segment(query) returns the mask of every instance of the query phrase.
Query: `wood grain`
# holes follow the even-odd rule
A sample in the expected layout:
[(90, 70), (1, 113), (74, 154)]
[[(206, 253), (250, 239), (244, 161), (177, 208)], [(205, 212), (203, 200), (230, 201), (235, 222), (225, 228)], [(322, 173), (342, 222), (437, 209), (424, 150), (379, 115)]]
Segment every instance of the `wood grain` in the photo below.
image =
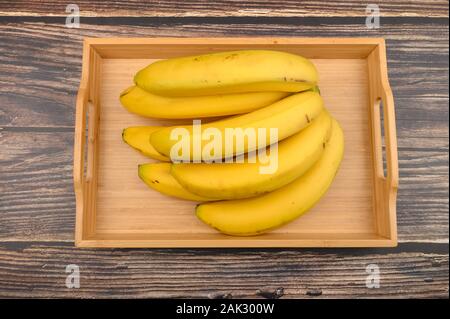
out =
[[(231, 1), (207, 1), (166, 1), (148, 2), (119, 0), (108, 4), (98, 1), (78, 1), (82, 14), (80, 30), (64, 28), (66, 2), (0, 1), (0, 160), (0, 295), (11, 297), (110, 297), (147, 297), (176, 296), (223, 297), (231, 293), (233, 297), (257, 296), (258, 289), (271, 293), (280, 286), (285, 288), (283, 298), (318, 297), (448, 297), (448, 5), (448, 1), (381, 1), (381, 29), (367, 30), (364, 25), (366, 3), (333, 1), (324, 5), (316, 1), (253, 2)], [(400, 246), (396, 249), (380, 250), (126, 250), (78, 250), (73, 248), (74, 204), (71, 170), (75, 95), (79, 85), (81, 65), (81, 41), (84, 36), (250, 36), (379, 36), (387, 38), (389, 75), (396, 105), (399, 142), (400, 186), (397, 208)], [(382, 263), (382, 289), (367, 290), (364, 286), (365, 264)], [(66, 289), (64, 268), (67, 263), (78, 263), (82, 268), (82, 289), (76, 291)]]
[[(415, 240), (448, 241), (448, 235), (448, 77), (448, 29), (439, 25), (391, 25), (387, 30), (388, 59), (391, 84), (396, 104), (401, 184), (398, 201), (399, 240)], [(5, 40), (0, 48), (1, 56), (8, 57), (8, 63), (0, 66), (4, 72), (0, 73), (1, 82), (6, 84), (0, 89), (2, 99), (6, 98), (6, 103), (0, 103), (0, 124), (7, 130), (3, 134), (3, 146), (12, 147), (8, 155), (19, 159), (21, 152), (29, 151), (27, 143), (16, 143), (20, 136), (26, 136), (36, 128), (46, 131), (56, 128), (68, 131), (63, 133), (67, 142), (59, 146), (62, 153), (71, 154), (71, 139), (74, 121), (74, 99), (80, 78), (81, 35), (95, 36), (116, 35), (119, 29), (122, 36), (161, 35), (189, 35), (196, 36), (210, 34), (222, 35), (226, 32), (221, 25), (205, 25), (197, 26), (183, 25), (183, 30), (167, 26), (153, 27), (125, 25), (117, 26), (87, 25), (81, 30), (66, 29), (57, 24), (13, 24), (0, 25), (2, 32), (0, 36)], [(74, 202), (67, 201), (67, 197), (73, 198), (71, 192), (70, 170), (56, 165), (51, 173), (65, 181), (64, 187), (59, 189), (60, 181), (53, 181), (53, 187), (58, 189), (59, 195), (51, 198), (51, 203), (40, 203), (38, 199), (44, 190), (17, 198), (8, 208), (18, 213), (10, 213), (10, 222), (21, 224), (25, 215), (32, 219), (34, 215), (19, 208), (33, 203), (33, 208), (43, 214), (48, 214), (48, 209), (54, 209), (60, 212), (52, 215), (54, 220), (37, 228), (35, 232), (17, 230), (13, 227), (0, 228), (0, 236), (5, 239), (14, 234), (15, 239), (26, 240), (31, 236), (44, 240), (53, 237), (59, 240), (72, 240)], [(292, 35), (312, 35), (329, 36), (334, 34), (327, 25), (315, 32), (312, 26), (305, 30), (286, 25), (260, 26), (262, 33), (282, 34), (289, 29)], [(42, 139), (37, 153), (51, 161), (59, 159), (45, 154), (46, 145), (59, 145), (51, 141), (52, 134), (42, 132), (36, 135)], [(24, 179), (24, 167), (34, 170), (38, 162), (27, 161), (20, 170), (12, 170), (6, 167), (12, 176), (8, 180)], [(255, 25), (226, 25), (228, 34), (240, 35), (244, 32), (254, 32)], [(336, 34), (349, 35), (344, 29), (351, 26), (335, 26)], [(8, 188), (19, 190), (25, 186), (8, 181)], [(361, 26), (353, 26), (358, 36), (368, 33)], [(9, 201), (14, 191), (0, 195), (3, 201)], [(72, 164), (68, 155), (60, 165), (67, 167)], [(33, 73), (13, 71), (26, 69), (29, 65), (33, 66)], [(21, 43), (29, 51), (21, 50), (13, 45)], [(42, 215), (37, 214), (36, 221), (28, 220), (28, 225), (34, 225)], [(30, 61), (26, 54), (39, 57)], [(423, 73), (425, 69), (430, 71), (430, 77)], [(46, 56), (40, 53), (46, 49)], [(40, 34), (39, 38), (32, 34)]]
[[(413, 25), (386, 25), (379, 31), (366, 29), (363, 24), (351, 25), (326, 25), (319, 29), (312, 25), (302, 25), (301, 18), (296, 24), (256, 25), (250, 24), (238, 25), (198, 24), (174, 26), (164, 25), (154, 26), (82, 24), (82, 29), (66, 29), (62, 23), (12, 23), (0, 24), (0, 62), (0, 76), (2, 100), (0, 104), (0, 126), (9, 126), (72, 127), (74, 123), (74, 99), (80, 80), (81, 41), (83, 36), (99, 37), (104, 36), (236, 36), (248, 34), (255, 34), (263, 36), (288, 34), (294, 36), (384, 36), (387, 41), (389, 75), (396, 102), (397, 118), (402, 125), (401, 120), (406, 117), (411, 120), (420, 120), (419, 125), (427, 124), (431, 127), (417, 128), (426, 131), (436, 125), (445, 127), (448, 116), (448, 109), (445, 105), (448, 97), (448, 27), (439, 24)], [(428, 111), (428, 104), (434, 105), (438, 112)], [(37, 57), (30, 61), (29, 56)]]
[[(293, 16), (297, 17), (320, 16), (329, 16), (362, 17), (366, 16), (365, 10), (368, 3), (360, 0), (341, 0), (327, 1), (326, 5), (317, 0), (307, 0), (303, 1), (289, 0), (285, 1), (280, 5), (280, 1), (263, 1), (215, 0), (211, 1), (203, 0), (184, 0), (172, 1), (168, 0), (158, 1), (141, 1), (135, 0), (129, 1), (121, 0), (112, 2), (80, 0), (76, 2), (79, 7), (83, 17), (146, 16), (171, 17), (181, 17), (204, 16), (212, 17), (231, 16), (260, 16), (269, 15), (273, 17)], [(418, 16), (441, 17), (448, 16), (448, 1), (442, 0), (430, 0), (426, 1), (414, 0), (401, 0), (391, 1), (385, 0), (370, 2), (379, 5), (382, 16), (409, 16), (414, 17)], [(0, 14), (5, 15), (36, 16), (40, 15), (65, 16), (65, 12), (68, 1), (18, 1), (14, 2), (3, 0), (0, 3)]]
[(20, 132), (0, 130), (0, 231), (2, 240), (47, 240), (56, 239), (73, 240), (73, 232), (75, 216), (75, 198), (73, 193), (72, 162), (73, 128), (69, 132), (65, 131), (43, 132), (36, 131)]
[[(122, 90), (130, 85), (134, 74), (150, 63), (152, 58), (191, 54), (200, 47), (180, 38), (167, 41), (180, 47), (163, 45), (167, 40), (147, 40), (108, 39), (102, 38), (96, 42), (91, 38), (85, 48), (85, 54), (90, 53), (90, 59), (83, 55), (83, 78), (77, 104), (76, 132), (84, 132), (87, 95), (91, 96), (92, 104), (89, 115), (89, 146), (87, 152), (86, 182), (77, 177), (75, 185), (77, 191), (76, 246), (81, 247), (315, 247), (328, 247), (395, 246), (397, 242), (395, 213), (396, 191), (398, 183), (397, 151), (395, 125), (393, 99), (388, 90), (387, 73), (384, 44), (373, 40), (362, 44), (369, 45), (377, 44), (377, 50), (370, 60), (350, 58), (356, 55), (360, 57), (361, 45), (355, 40), (347, 40), (345, 45), (335, 39), (333, 49), (325, 50), (332, 40), (315, 41), (311, 39), (292, 41), (276, 38), (280, 47), (295, 53), (316, 57), (312, 60), (321, 75), (321, 92), (328, 109), (339, 122), (345, 133), (346, 144), (343, 164), (331, 188), (317, 206), (306, 216), (272, 232), (255, 237), (245, 238), (224, 236), (193, 217), (195, 203), (177, 200), (149, 190), (136, 175), (137, 164), (147, 160), (123, 143), (120, 137), (124, 127), (135, 125), (162, 125), (160, 121), (142, 118), (126, 111), (119, 103), (118, 96)], [(379, 95), (385, 102), (385, 131), (388, 166), (387, 179), (382, 178), (382, 173), (375, 172), (370, 162), (370, 130), (367, 123), (372, 120), (380, 131), (379, 116), (371, 120), (367, 108), (368, 99), (374, 103)], [(204, 50), (232, 50), (230, 41), (212, 38), (198, 41)], [(74, 148), (78, 156), (74, 163), (74, 172), (78, 177), (84, 165), (81, 154), (83, 137), (78, 136)], [(253, 42), (257, 48), (261, 44), (270, 45), (271, 41), (254, 38), (236, 39), (234, 49), (245, 48)], [(377, 160), (376, 168), (381, 168), (381, 132), (374, 135), (374, 156)], [(101, 45), (109, 44), (115, 47), (101, 50), (103, 58), (99, 58), (94, 48), (99, 41)], [(138, 56), (144, 56), (151, 52), (150, 59), (128, 59), (131, 46)], [(118, 50), (127, 59), (107, 58), (115, 55)], [(338, 50), (345, 52), (344, 59), (335, 59)], [(347, 90), (352, 91), (351, 96), (341, 93)], [(86, 50), (92, 44), (94, 52)], [(132, 44), (136, 42), (141, 43), (137, 48)]]
[[(75, 209), (72, 180), (72, 152), (73, 132), (62, 131), (58, 132), (18, 131), (4, 129), (0, 134), (0, 201), (0, 240), (6, 241), (43, 240), (73, 241)], [(437, 138), (431, 148), (429, 139), (418, 138), (414, 139), (401, 139), (399, 148), (400, 170), (400, 186), (397, 204), (399, 242), (418, 241), (448, 242), (448, 141)]]
[[(0, 244), (0, 297), (23, 297), (27, 296), (54, 297), (140, 298), (159, 297), (184, 298), (219, 298), (225, 296), (235, 298), (261, 298), (261, 292), (273, 292), (279, 288), (283, 289), (283, 298), (356, 298), (391, 297), (395, 298), (414, 297), (433, 297), (448, 298), (448, 247), (440, 247), (434, 251), (424, 252), (425, 247), (405, 244), (396, 249), (308, 250), (210, 250), (144, 250), (122, 249), (110, 250), (76, 249), (70, 244), (38, 243)], [(65, 268), (69, 263), (80, 266), (80, 289), (68, 289), (65, 285), (66, 275)], [(377, 263), (381, 276), (379, 289), (366, 289), (367, 264)]]

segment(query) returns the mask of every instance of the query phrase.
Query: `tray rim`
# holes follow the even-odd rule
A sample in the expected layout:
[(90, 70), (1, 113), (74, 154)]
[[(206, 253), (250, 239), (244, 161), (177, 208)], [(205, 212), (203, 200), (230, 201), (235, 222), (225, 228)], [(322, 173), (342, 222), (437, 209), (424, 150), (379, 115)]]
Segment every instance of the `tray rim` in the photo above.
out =
[[(76, 116), (74, 146), (74, 161), (73, 172), (76, 203), (75, 247), (106, 248), (205, 248), (296, 247), (396, 247), (397, 243), (396, 199), (398, 187), (398, 160), (394, 101), (388, 78), (385, 40), (381, 38), (302, 38), (295, 37), (283, 38), (278, 37), (171, 38), (84, 38), (83, 45), (82, 72), (80, 85), (76, 100)], [(204, 239), (191, 240), (163, 239), (154, 240), (134, 238), (107, 238), (95, 237), (95, 213), (87, 214), (88, 209), (94, 210), (97, 186), (97, 175), (96, 171), (98, 143), (96, 143), (98, 134), (99, 113), (96, 107), (99, 103), (98, 90), (101, 57), (117, 59), (117, 55), (108, 53), (111, 48), (121, 48), (125, 46), (166, 45), (219, 45), (239, 45), (246, 44), (266, 46), (300, 45), (309, 46), (332, 46), (340, 48), (355, 47), (356, 54), (353, 58), (368, 58), (368, 71), (371, 76), (369, 91), (370, 99), (376, 105), (383, 102), (387, 171), (386, 177), (383, 168), (381, 147), (382, 143), (379, 107), (370, 107), (372, 152), (374, 171), (374, 194), (376, 209), (383, 210), (384, 216), (376, 215), (377, 233), (374, 238), (352, 238), (267, 239), (256, 238), (241, 240), (209, 240), (206, 244)], [(86, 122), (86, 113), (89, 112), (89, 117)], [(338, 51), (337, 58), (342, 58)], [(346, 57), (344, 49), (342, 57)], [(87, 139), (85, 135), (88, 127)]]

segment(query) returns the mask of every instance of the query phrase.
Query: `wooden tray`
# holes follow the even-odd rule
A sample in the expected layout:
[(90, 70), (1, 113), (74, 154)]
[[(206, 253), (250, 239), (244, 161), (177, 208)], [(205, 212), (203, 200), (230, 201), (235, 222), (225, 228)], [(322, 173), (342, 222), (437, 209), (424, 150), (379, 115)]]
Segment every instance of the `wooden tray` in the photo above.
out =
[[(118, 38), (98, 39), (90, 38), (84, 40), (82, 76), (76, 104), (76, 121), (74, 151), (74, 180), (76, 199), (76, 222), (75, 241), (77, 247), (370, 247), (395, 246), (397, 242), (396, 217), (396, 197), (398, 185), (398, 169), (394, 101), (388, 81), (384, 39), (306, 38), (149, 38), (136, 39)], [(239, 49), (268, 49), (292, 52), (312, 59), (319, 71), (321, 92), (327, 107), (343, 126), (346, 140), (346, 150), (341, 168), (331, 188), (323, 199), (309, 213), (289, 224), (270, 233), (254, 237), (235, 237), (223, 235), (199, 221), (194, 214), (195, 203), (167, 197), (148, 188), (137, 176), (137, 164), (151, 161), (123, 143), (121, 137), (122, 129), (128, 126), (170, 124), (171, 122), (143, 118), (129, 113), (121, 106), (118, 98), (121, 91), (132, 84), (133, 75), (136, 71), (155, 60), (181, 56)], [(386, 167), (382, 166), (384, 155)]]

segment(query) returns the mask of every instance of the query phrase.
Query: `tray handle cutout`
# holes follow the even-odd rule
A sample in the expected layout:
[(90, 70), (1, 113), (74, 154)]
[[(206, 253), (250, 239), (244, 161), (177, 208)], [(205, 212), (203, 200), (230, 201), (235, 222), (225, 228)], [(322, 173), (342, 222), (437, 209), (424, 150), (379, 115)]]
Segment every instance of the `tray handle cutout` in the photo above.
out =
[[(382, 86), (381, 94), (375, 99), (373, 112), (375, 124), (374, 127), (374, 139), (377, 161), (375, 168), (377, 177), (385, 180), (387, 191), (398, 189), (398, 181), (399, 177), (398, 168), (397, 140), (396, 135), (396, 126), (394, 104), (392, 93), (390, 89)], [(383, 140), (385, 145), (383, 148)]]
[(94, 105), (88, 98), (89, 94), (86, 88), (80, 88), (77, 98), (76, 107), (75, 134), (75, 144), (73, 158), (74, 156), (73, 174), (74, 180), (75, 196), (83, 202), (84, 200), (84, 189), (86, 184), (92, 180), (93, 171), (94, 143), (95, 139), (94, 130), (90, 129), (94, 124), (94, 118), (92, 115), (94, 112)]

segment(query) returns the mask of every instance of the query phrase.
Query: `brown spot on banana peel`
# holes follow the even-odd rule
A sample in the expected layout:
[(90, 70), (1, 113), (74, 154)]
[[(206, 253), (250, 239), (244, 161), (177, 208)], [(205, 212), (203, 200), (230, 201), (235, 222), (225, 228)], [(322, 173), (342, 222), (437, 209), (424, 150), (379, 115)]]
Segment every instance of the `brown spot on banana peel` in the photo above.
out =
[(291, 82), (304, 83), (308, 83), (308, 81), (302, 79), (290, 78), (284, 77), (281, 79), (285, 82)]
[(305, 114), (305, 115), (307, 122), (307, 123), (311, 123), (311, 120), (308, 114)]
[(289, 81), (301, 83), (307, 83), (308, 81), (300, 79), (291, 78), (290, 80), (289, 78)]
[(234, 59), (238, 57), (238, 54), (236, 53), (232, 53), (234, 54), (227, 55), (225, 58), (225, 60), (232, 59)]

